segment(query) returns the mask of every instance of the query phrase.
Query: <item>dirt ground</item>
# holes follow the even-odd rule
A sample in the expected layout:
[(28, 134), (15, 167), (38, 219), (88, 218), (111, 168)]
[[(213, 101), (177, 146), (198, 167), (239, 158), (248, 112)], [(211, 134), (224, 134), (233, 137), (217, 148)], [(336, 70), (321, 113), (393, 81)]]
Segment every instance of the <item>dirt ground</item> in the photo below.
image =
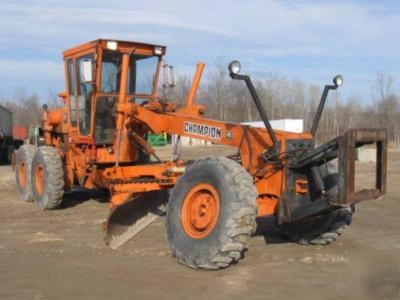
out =
[[(61, 209), (53, 211), (41, 211), (32, 204), (19, 200), (14, 183), (14, 174), (9, 166), (0, 166), (0, 299), (203, 299), (351, 299), (351, 288), (350, 282), (352, 254), (364, 250), (381, 250), (394, 260), (400, 253), (400, 210), (399, 205), (400, 183), (400, 150), (390, 149), (388, 169), (388, 191), (383, 200), (359, 203), (352, 225), (335, 244), (324, 247), (301, 246), (287, 241), (276, 233), (271, 232), (266, 238), (262, 235), (253, 237), (245, 258), (236, 265), (221, 271), (195, 271), (177, 263), (170, 254), (164, 231), (164, 219), (160, 218), (120, 249), (113, 250), (104, 245), (101, 224), (107, 213), (107, 204), (102, 194), (76, 192), (68, 193)], [(361, 170), (361, 180), (367, 180), (371, 174), (366, 168), (370, 163), (363, 163), (358, 166)], [(189, 152), (194, 158), (201, 153)]]

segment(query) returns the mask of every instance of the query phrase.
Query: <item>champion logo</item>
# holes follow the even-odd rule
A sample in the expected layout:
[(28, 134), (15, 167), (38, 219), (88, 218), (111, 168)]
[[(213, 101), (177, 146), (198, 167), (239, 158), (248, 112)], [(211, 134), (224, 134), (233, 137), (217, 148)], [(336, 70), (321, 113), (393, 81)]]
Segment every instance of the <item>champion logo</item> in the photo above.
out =
[(222, 128), (206, 125), (193, 123), (191, 122), (185, 122), (184, 125), (184, 132), (187, 133), (200, 136), (207, 137), (218, 140), (221, 140)]

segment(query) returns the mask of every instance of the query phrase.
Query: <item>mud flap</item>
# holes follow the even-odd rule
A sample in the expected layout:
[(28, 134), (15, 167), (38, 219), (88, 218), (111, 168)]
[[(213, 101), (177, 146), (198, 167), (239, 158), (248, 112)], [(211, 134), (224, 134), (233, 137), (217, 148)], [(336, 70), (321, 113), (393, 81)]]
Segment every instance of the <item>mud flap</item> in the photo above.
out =
[(133, 197), (120, 206), (117, 206), (111, 209), (106, 223), (106, 235), (105, 240), (107, 244), (109, 244), (112, 249), (116, 249), (120, 247), (153, 222), (160, 216), (165, 214), (165, 210), (164, 207), (168, 200), (168, 191), (155, 191), (153, 192), (149, 192)]

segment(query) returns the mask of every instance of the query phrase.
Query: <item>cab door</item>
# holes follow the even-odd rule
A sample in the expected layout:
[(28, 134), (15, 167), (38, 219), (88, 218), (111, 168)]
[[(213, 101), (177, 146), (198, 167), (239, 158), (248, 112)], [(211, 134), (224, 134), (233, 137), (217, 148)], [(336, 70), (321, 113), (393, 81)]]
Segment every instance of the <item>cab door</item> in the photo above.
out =
[(81, 143), (88, 144), (93, 144), (92, 124), (93, 114), (92, 110), (93, 102), (93, 87), (96, 82), (84, 82), (82, 75), (83, 73), (83, 61), (88, 60), (92, 60), (94, 66), (94, 53), (92, 52), (83, 54), (79, 54), (66, 58), (66, 66), (68, 82), (68, 96), (70, 111), (70, 142), (77, 144)]

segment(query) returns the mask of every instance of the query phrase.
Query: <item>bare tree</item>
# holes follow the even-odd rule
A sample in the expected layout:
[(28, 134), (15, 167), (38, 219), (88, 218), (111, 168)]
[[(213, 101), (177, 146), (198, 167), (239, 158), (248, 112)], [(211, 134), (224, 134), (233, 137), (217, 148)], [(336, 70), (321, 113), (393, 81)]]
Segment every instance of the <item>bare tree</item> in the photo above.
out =
[(392, 76), (379, 71), (376, 75), (376, 78), (373, 91), (373, 101), (375, 106), (376, 112), (376, 116), (377, 126), (388, 129), (389, 139), (397, 144), (400, 144), (400, 136), (399, 132), (400, 126), (400, 102), (399, 96), (396, 92), (394, 88), (394, 80)]
[[(400, 145), (400, 97), (395, 88), (394, 78), (387, 74), (380, 72), (376, 76), (372, 92), (372, 105), (363, 105), (362, 100), (356, 97), (351, 97), (345, 101), (338, 93), (331, 94), (322, 117), (317, 134), (319, 142), (325, 141), (345, 132), (348, 128), (375, 127), (387, 128), (390, 141)], [(230, 79), (224, 63), (216, 62), (214, 67), (205, 75), (197, 95), (197, 102), (204, 105), (206, 109), (206, 117), (225, 121), (240, 122), (260, 120), (260, 117), (247, 88), (244, 82)], [(321, 88), (314, 85), (308, 85), (301, 80), (289, 80), (277, 74), (273, 74), (267, 78), (254, 80), (254, 84), (263, 105), (270, 119), (293, 118), (303, 119), (305, 130), (310, 130), (321, 96)], [(30, 126), (39, 124), (41, 108), (39, 97), (35, 93), (29, 94), (23, 89), (18, 89), (12, 98), (2, 98), (1, 103), (14, 112), (14, 124)], [(176, 103), (178, 107), (183, 105), (187, 97), (191, 84), (191, 76), (183, 75), (177, 77), (177, 84), (175, 88), (170, 88), (160, 91), (165, 98)], [(48, 99), (49, 107), (59, 107), (61, 102), (54, 91), (50, 90)]]
[(13, 121), (14, 125), (30, 126), (34, 125), (38, 125), (40, 120), (41, 107), (40, 102), (38, 97), (35, 93), (31, 94), (28, 94), (25, 89), (21, 88), (15, 91), (15, 93), (12, 99), (3, 99), (2, 104), (11, 111), (13, 112)]

